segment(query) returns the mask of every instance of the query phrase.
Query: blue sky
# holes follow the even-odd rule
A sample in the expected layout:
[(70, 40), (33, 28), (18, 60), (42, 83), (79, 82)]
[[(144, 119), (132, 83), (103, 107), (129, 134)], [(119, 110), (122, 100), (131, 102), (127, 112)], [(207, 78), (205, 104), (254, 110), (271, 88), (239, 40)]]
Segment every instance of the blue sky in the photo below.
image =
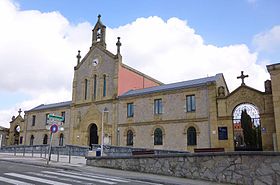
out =
[(70, 20), (74, 24), (85, 21), (95, 23), (96, 19), (96, 15), (101, 14), (103, 22), (112, 27), (117, 27), (131, 22), (140, 17), (158, 16), (166, 20), (172, 17), (177, 17), (183, 20), (187, 20), (189, 25), (194, 28), (198, 34), (202, 35), (206, 42), (220, 46), (236, 43), (245, 43), (251, 46), (252, 36), (260, 32), (270, 29), (272, 26), (280, 23), (280, 15), (279, 11), (280, 5), (280, 1), (276, 0), (200, 0), (176, 0), (172, 1), (162, 0), (143, 0), (139, 1), (123, 0), (118, 1), (112, 0), (99, 1), (93, 0), (70, 1), (64, 0), (57, 1), (53, 0), (48, 1), (42, 0), (19, 0), (21, 9), (26, 10), (35, 9), (43, 12), (54, 11), (58, 11)]
[[(96, 22), (98, 13), (102, 15), (102, 21), (107, 27), (107, 49), (115, 53), (116, 36), (121, 36), (123, 62), (165, 83), (181, 81), (223, 73), (231, 91), (238, 87), (240, 83), (236, 78), (242, 69), (250, 76), (246, 81), (250, 86), (263, 91), (263, 81), (269, 78), (264, 65), (280, 62), (280, 15), (279, 11), (280, 1), (276, 0), (175, 0), (171, 1), (161, 0), (143, 0), (139, 1), (123, 0), (106, 0), (102, 1), (90, 0), (71, 1), (65, 0), (0, 0), (0, 24), (4, 26), (0, 31), (0, 45), (1, 67), (0, 72), (3, 76), (0, 82), (0, 125), (7, 126), (12, 115), (16, 115), (19, 108), (26, 110), (43, 103), (48, 103), (71, 100), (71, 86), (76, 60), (77, 50), (81, 49), (82, 57), (86, 54), (91, 43), (91, 30)], [(62, 69), (57, 71), (53, 69)]]

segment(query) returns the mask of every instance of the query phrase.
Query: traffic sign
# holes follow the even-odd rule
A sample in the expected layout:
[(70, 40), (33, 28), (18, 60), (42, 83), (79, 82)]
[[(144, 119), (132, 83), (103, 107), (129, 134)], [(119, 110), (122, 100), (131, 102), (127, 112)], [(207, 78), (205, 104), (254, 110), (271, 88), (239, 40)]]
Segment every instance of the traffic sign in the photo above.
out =
[(59, 121), (63, 121), (65, 119), (63, 118), (65, 117), (52, 114), (50, 114), (49, 113), (48, 118), (51, 119)]
[(52, 133), (56, 133), (58, 130), (58, 125), (56, 124), (52, 124), (50, 128), (50, 130)]

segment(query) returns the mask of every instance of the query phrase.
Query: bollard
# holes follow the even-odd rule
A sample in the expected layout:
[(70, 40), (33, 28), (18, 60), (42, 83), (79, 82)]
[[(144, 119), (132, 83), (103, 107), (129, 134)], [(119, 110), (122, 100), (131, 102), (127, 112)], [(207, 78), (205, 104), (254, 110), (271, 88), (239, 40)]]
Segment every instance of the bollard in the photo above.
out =
[(47, 153), (47, 147), (45, 145), (45, 158), (48, 158), (46, 157)]
[(16, 156), (16, 147), (14, 147), (14, 156)]
[(42, 158), (42, 155), (43, 149), (44, 148), (40, 147), (40, 158)]
[(25, 156), (25, 146), (23, 146), (23, 156)]
[(32, 154), (32, 158), (34, 154), (33, 147), (32, 145), (32, 152), (31, 150)]
[(69, 163), (71, 163), (71, 147), (69, 147)]
[(59, 149), (57, 147), (57, 162), (59, 162)]

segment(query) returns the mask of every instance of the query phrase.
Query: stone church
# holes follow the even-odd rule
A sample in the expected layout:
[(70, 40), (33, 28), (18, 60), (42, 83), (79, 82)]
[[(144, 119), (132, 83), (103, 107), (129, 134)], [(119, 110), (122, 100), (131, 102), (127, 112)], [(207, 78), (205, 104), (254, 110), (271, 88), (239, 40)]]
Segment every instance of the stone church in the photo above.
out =
[(18, 117), (13, 117), (10, 123), (10, 136), (8, 141), (10, 145), (33, 145), (48, 144), (50, 139), (50, 126), (49, 115), (61, 115), (64, 119), (58, 123), (60, 130), (52, 136), (54, 145), (63, 145), (68, 144), (89, 146), (102, 143), (102, 135), (104, 144), (120, 146), (139, 147), (155, 149), (164, 149), (192, 151), (197, 148), (223, 148), (227, 151), (242, 150), (259, 150), (280, 151), (280, 63), (267, 66), (271, 79), (265, 82), (265, 93), (246, 85), (244, 81), (247, 76), (241, 73), (241, 85), (230, 93), (222, 73), (214, 76), (169, 84), (165, 84), (145, 74), (122, 63), (121, 46), (120, 37), (117, 38), (116, 48), (117, 52), (114, 54), (106, 49), (106, 27), (101, 21), (101, 17), (99, 14), (97, 22), (92, 31), (92, 44), (87, 54), (82, 58), (79, 51), (77, 57), (77, 63), (74, 69), (74, 77), (72, 87), (72, 101), (49, 104), (42, 104), (30, 110), (26, 110), (23, 117), (20, 110)]

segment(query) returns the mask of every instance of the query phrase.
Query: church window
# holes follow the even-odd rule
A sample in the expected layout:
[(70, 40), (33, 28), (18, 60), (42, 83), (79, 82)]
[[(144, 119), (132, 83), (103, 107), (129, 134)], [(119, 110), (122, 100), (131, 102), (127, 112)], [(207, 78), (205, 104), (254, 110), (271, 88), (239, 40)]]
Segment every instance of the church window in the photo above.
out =
[(47, 144), (48, 142), (48, 136), (49, 135), (45, 134), (43, 140), (43, 144)]
[(94, 75), (94, 80), (93, 89), (94, 87), (93, 92), (93, 96), (95, 100), (97, 95), (97, 93), (96, 95), (97, 91), (97, 75)]
[(127, 146), (133, 146), (133, 134), (132, 130), (128, 130), (127, 133)]
[(61, 111), (61, 115), (63, 118), (62, 123), (64, 124), (66, 119), (64, 110), (62, 113)]
[(195, 95), (190, 95), (186, 96), (186, 102), (187, 112), (194, 112), (196, 109), (196, 104)]
[(45, 125), (48, 125), (48, 117), (49, 113), (46, 113), (45, 118)]
[(218, 136), (219, 140), (227, 140), (228, 138), (228, 136), (227, 127), (218, 127)]
[(85, 82), (84, 91), (85, 95), (84, 93), (84, 99), (87, 100), (88, 96), (88, 81), (86, 78), (84, 84)]
[(189, 127), (187, 130), (187, 144), (188, 146), (192, 146), (197, 145), (196, 133), (196, 129), (193, 127)]
[(36, 115), (33, 115), (32, 118), (32, 126), (35, 126), (36, 119)]
[(162, 145), (163, 143), (163, 137), (162, 130), (160, 128), (156, 128), (154, 132), (154, 145)]
[(155, 99), (154, 102), (154, 114), (162, 114), (162, 99)]
[(106, 75), (103, 75), (103, 97), (107, 96), (106, 95), (106, 90), (107, 92), (106, 86), (107, 84), (106, 79)]
[(133, 117), (134, 115), (134, 104), (132, 103), (127, 103), (127, 117)]
[(59, 146), (63, 146), (64, 137), (65, 136), (61, 133), (59, 137)]
[(31, 147), (34, 143), (34, 137), (35, 136), (31, 135), (30, 140), (30, 145)]

